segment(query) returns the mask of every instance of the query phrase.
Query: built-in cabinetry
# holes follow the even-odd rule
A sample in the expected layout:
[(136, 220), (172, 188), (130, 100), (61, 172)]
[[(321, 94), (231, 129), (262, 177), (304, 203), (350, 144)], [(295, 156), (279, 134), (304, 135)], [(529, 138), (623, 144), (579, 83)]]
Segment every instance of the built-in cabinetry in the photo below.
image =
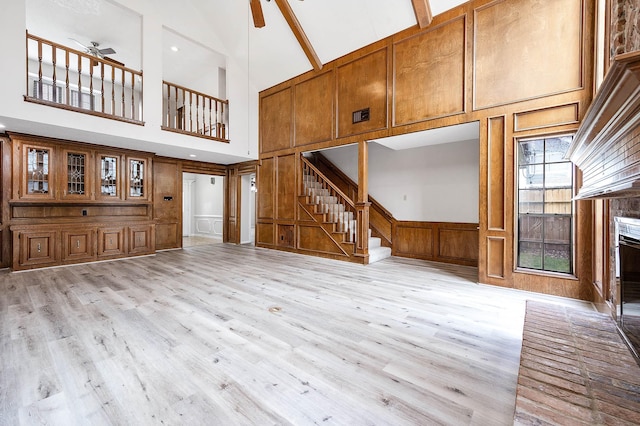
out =
[(155, 249), (155, 226), (152, 220), (151, 183), (152, 167), (151, 154), (15, 134), (10, 134), (13, 156), (12, 195), (9, 203), (13, 250), (12, 266), (14, 270), (99, 260), (153, 253)]

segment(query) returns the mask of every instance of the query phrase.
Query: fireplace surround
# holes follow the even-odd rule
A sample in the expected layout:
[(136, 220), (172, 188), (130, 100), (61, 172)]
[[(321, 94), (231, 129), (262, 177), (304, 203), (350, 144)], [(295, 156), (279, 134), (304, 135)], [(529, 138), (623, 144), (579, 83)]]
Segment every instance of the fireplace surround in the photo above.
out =
[(616, 277), (619, 281), (620, 294), (616, 307), (617, 313), (617, 322), (619, 330), (627, 342), (636, 358), (640, 363), (640, 242), (640, 219), (621, 217), (615, 217), (616, 253)]

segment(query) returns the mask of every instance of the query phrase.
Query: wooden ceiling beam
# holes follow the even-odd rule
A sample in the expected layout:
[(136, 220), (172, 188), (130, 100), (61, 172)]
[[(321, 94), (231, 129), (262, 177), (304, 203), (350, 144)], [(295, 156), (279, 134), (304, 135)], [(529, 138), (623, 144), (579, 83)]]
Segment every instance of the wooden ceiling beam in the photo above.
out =
[(288, 24), (291, 30), (295, 36), (308, 59), (315, 70), (320, 70), (323, 66), (313, 47), (303, 30), (303, 29), (292, 10), (287, 0), (275, 0), (275, 1)]
[(261, 28), (265, 26), (265, 21), (260, 0), (250, 0), (250, 6), (253, 20), (255, 28)]
[(433, 19), (433, 18), (429, 2), (429, 0), (412, 0), (413, 7), (416, 18), (419, 28), (424, 28), (430, 25)]

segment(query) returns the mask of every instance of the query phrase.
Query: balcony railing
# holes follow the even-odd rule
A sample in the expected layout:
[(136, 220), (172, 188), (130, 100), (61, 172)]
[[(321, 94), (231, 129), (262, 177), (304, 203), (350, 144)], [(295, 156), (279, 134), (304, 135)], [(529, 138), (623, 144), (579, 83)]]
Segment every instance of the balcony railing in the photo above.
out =
[(228, 100), (222, 100), (191, 89), (168, 82), (163, 81), (163, 120), (162, 129), (169, 131), (196, 136), (223, 142), (229, 142), (228, 121)]
[(25, 100), (32, 102), (142, 125), (142, 72), (130, 69), (115, 61), (105, 58), (100, 58), (27, 33), (26, 39), (27, 49), (27, 88)]

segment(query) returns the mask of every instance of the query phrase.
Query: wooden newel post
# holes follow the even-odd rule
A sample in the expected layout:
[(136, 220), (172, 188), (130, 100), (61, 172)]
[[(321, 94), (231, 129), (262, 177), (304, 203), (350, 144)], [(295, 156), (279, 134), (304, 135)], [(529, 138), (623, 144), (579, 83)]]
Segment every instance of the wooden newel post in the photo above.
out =
[(369, 210), (371, 203), (369, 202), (360, 202), (356, 204), (357, 228), (356, 243), (355, 254), (358, 256), (369, 257), (368, 248), (368, 241), (369, 237), (368, 233), (369, 229)]
[(355, 255), (364, 257), (364, 263), (368, 265), (368, 259), (369, 255), (368, 248), (369, 216), (369, 211), (370, 203), (368, 200), (368, 141), (360, 141), (358, 144), (358, 196), (355, 204), (356, 208), (356, 219), (357, 227)]

